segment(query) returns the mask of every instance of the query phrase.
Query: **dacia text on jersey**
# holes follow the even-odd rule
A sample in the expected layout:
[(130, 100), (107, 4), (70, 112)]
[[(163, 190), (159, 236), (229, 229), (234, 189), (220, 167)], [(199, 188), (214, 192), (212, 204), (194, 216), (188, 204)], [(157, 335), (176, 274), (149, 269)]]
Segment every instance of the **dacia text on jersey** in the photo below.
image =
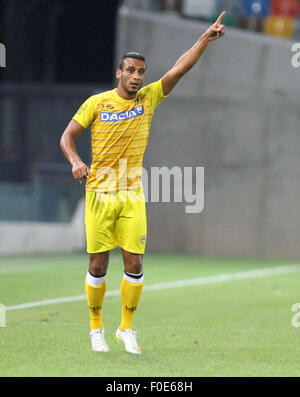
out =
[(100, 112), (100, 121), (107, 122), (121, 121), (130, 119), (141, 115), (144, 114), (144, 109), (143, 105), (140, 105), (130, 110), (128, 110), (124, 112), (113, 112), (115, 113), (109, 112)]

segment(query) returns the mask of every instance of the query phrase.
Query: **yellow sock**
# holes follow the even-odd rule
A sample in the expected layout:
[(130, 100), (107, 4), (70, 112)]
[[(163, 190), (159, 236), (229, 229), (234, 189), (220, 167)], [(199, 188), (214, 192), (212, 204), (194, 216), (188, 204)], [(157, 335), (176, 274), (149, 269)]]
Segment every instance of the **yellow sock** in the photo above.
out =
[(106, 287), (105, 276), (99, 277), (94, 277), (88, 272), (86, 277), (85, 286), (88, 305), (89, 309), (90, 317), (90, 330), (98, 329), (103, 327), (102, 316), (102, 308)]
[(122, 330), (127, 329), (132, 329), (132, 322), (140, 300), (142, 292), (143, 284), (143, 273), (138, 275), (134, 275), (127, 273), (125, 273), (121, 283), (122, 308), (122, 313), (120, 329)]

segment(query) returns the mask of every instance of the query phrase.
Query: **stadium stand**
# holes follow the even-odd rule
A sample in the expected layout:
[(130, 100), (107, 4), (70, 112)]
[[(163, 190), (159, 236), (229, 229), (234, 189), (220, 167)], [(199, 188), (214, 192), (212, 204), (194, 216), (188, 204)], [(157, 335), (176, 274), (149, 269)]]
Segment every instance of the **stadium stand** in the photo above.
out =
[(228, 12), (223, 21), (225, 25), (233, 27), (255, 31), (278, 37), (285, 39), (299, 38), (299, 28), (300, 0), (200, 0), (134, 0), (123, 3), (128, 3), (137, 8), (155, 11), (177, 12), (186, 18), (191, 18), (209, 22), (214, 22), (216, 18), (224, 9)]

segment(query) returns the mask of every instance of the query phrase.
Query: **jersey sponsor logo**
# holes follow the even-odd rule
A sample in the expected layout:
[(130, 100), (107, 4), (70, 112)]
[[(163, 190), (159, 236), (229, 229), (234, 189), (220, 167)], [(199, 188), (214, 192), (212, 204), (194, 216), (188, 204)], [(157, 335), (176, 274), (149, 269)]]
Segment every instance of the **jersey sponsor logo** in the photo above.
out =
[(110, 104), (106, 104), (102, 106), (105, 108), (110, 109), (114, 109), (114, 106)]
[(132, 109), (124, 112), (100, 112), (100, 121), (105, 122), (116, 122), (126, 120), (137, 117), (143, 114), (144, 114), (144, 109), (143, 105), (139, 105)]

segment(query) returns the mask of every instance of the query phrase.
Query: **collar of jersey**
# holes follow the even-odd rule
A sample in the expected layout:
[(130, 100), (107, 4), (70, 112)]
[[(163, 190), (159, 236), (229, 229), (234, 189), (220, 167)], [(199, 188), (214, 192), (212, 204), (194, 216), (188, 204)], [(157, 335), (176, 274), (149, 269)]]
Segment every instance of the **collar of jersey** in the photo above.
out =
[(112, 89), (113, 95), (116, 97), (114, 98), (120, 102), (125, 103), (135, 102), (136, 101), (136, 97), (131, 99), (125, 99), (119, 96), (117, 92), (117, 91), (116, 87), (113, 91)]

